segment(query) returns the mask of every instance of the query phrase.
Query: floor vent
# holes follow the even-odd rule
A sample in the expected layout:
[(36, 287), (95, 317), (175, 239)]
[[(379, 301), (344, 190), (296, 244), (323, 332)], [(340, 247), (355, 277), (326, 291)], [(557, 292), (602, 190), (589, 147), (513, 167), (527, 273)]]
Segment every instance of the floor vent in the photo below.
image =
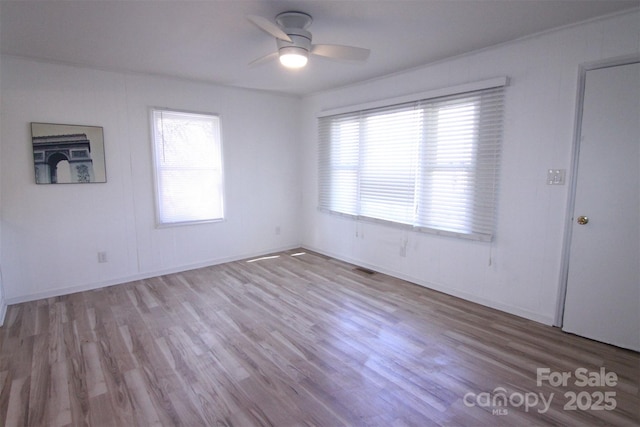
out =
[(372, 275), (376, 273), (375, 271), (362, 267), (358, 267), (354, 268), (354, 272), (355, 271), (363, 273), (370, 275)]

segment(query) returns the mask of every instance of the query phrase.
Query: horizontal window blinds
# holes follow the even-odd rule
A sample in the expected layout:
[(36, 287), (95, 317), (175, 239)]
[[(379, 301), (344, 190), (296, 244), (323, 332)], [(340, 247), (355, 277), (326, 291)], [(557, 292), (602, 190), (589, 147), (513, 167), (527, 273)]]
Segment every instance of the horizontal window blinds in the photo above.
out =
[(223, 218), (223, 185), (221, 143), (219, 116), (163, 110), (153, 110), (153, 136), (155, 163), (158, 220), (160, 224), (168, 224), (218, 220)]
[(501, 145), (504, 89), (500, 86), (481, 90), (324, 117), (319, 118), (319, 209), (355, 217), (396, 223), (425, 231), (456, 235), (481, 240), (491, 240), (494, 228)]

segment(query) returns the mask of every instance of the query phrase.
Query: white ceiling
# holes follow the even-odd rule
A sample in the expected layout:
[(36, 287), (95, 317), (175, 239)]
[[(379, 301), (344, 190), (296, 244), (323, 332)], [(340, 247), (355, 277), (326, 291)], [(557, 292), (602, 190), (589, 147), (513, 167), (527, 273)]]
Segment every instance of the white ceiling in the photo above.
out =
[[(217, 0), (202, 1), (180, 0), (43, 0), (0, 0), (0, 45), (2, 53), (111, 70), (174, 76), (227, 85), (303, 95), (389, 74), (550, 29), (639, 6), (640, 0), (400, 0), (390, 1), (356, 0), (331, 1), (323, 0), (273, 1)], [(315, 43), (352, 45), (371, 49), (371, 56), (365, 64), (339, 62), (313, 56), (305, 69), (294, 71), (282, 68), (277, 61), (249, 68), (248, 62), (276, 50), (275, 40), (247, 21), (246, 14), (253, 14), (273, 19), (278, 13), (291, 10), (302, 11), (313, 15), (314, 21), (310, 28)]]

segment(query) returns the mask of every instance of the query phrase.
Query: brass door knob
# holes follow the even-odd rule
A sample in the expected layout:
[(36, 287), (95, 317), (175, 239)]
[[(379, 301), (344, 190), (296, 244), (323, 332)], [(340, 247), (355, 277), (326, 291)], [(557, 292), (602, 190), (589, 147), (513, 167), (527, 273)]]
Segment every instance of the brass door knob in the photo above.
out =
[(589, 220), (590, 219), (586, 216), (579, 216), (577, 219), (577, 223), (580, 225), (584, 225), (588, 224)]

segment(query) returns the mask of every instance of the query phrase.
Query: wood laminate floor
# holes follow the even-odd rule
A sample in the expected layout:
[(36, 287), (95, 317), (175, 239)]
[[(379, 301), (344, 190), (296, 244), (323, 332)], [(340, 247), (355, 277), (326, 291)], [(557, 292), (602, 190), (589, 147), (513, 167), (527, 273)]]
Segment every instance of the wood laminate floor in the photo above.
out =
[[(380, 274), (366, 274), (351, 265), (312, 253), (298, 254), (294, 250), (257, 260), (241, 261), (89, 291), (10, 306), (0, 334), (0, 425), (7, 426), (290, 426), (408, 426), (638, 425), (639, 397), (640, 357), (637, 353), (598, 343)], [(552, 381), (571, 374), (566, 383), (553, 386), (546, 380), (537, 385), (537, 368), (547, 369)], [(608, 385), (594, 378), (604, 372)], [(582, 376), (591, 381), (582, 387)]]

